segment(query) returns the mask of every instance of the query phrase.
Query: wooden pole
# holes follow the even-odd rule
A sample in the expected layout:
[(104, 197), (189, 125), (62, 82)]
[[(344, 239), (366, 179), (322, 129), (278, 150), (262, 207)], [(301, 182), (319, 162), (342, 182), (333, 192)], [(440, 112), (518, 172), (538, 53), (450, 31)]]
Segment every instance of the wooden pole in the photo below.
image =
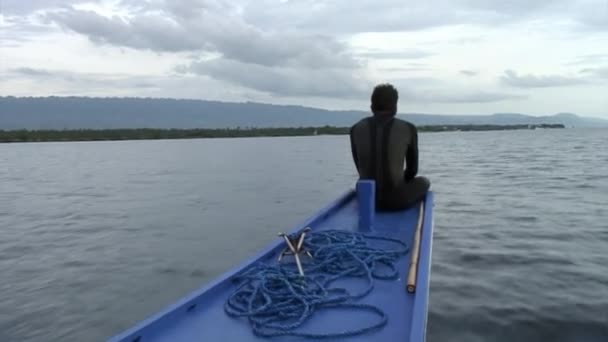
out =
[(414, 293), (416, 289), (417, 276), (419, 256), (420, 254), (420, 248), (421, 232), (423, 223), (424, 211), (424, 198), (420, 204), (418, 217), (416, 229), (414, 237), (414, 241), (411, 254), (411, 259), (410, 263), (408, 276), (407, 281), (407, 291), (410, 293)]

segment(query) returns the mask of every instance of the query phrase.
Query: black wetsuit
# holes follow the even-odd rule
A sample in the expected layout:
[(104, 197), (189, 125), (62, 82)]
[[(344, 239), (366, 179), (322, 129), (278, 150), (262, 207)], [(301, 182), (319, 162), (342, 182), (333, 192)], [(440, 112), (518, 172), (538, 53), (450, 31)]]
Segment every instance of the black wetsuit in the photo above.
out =
[[(379, 210), (401, 210), (409, 207), (423, 198), (429, 189), (430, 183), (425, 177), (416, 177), (418, 170), (418, 139), (416, 126), (408, 122), (391, 116), (373, 116), (361, 120), (351, 127), (350, 136), (352, 155), (359, 174), (360, 179), (372, 179), (376, 181), (376, 205)], [(404, 162), (407, 166), (404, 171)]]

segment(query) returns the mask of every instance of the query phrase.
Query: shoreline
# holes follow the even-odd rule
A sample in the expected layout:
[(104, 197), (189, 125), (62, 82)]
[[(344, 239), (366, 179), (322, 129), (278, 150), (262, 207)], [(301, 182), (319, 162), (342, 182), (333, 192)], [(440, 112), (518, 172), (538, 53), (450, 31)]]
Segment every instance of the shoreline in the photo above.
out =
[[(0, 130), (0, 143), (41, 142), (111, 141), (134, 140), (196, 139), (205, 138), (230, 138), (253, 137), (277, 137), (300, 136), (333, 135), (348, 135), (350, 127), (342, 127), (324, 126), (322, 127), (295, 127), (273, 128), (246, 128), (206, 129), (153, 129), (149, 128), (135, 129), (81, 129), (59, 130)], [(421, 125), (417, 126), (419, 132), (458, 132), (481, 131), (526, 130), (543, 129), (565, 129), (563, 124), (543, 124), (521, 125)]]

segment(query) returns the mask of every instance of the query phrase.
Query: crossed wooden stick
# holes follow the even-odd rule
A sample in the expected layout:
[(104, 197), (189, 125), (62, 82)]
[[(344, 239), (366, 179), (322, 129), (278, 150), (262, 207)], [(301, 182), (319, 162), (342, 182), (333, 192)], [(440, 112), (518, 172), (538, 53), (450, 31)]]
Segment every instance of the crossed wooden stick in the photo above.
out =
[(312, 254), (308, 251), (303, 248), (304, 239), (306, 235), (312, 229), (309, 227), (307, 227), (297, 236), (292, 239), (287, 234), (283, 233), (277, 234), (285, 239), (287, 246), (280, 254), (278, 259), (279, 263), (285, 255), (294, 255), (300, 276), (304, 276), (304, 272), (302, 266), (299, 255), (303, 252), (311, 258), (313, 258)]

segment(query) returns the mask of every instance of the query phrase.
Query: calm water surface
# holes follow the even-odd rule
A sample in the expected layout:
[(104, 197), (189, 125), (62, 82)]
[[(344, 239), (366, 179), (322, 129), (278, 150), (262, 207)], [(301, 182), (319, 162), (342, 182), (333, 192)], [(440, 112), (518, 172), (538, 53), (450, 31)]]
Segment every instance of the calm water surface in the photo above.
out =
[[(276, 238), (276, 233), (291, 228), (353, 185), (355, 178), (347, 136), (321, 137), (69, 143), (0, 144), (0, 341), (102, 341), (203, 284)], [(429, 342), (448, 341), (608, 341), (608, 130), (554, 130), (421, 134), (421, 173), (431, 178), (436, 196), (436, 219), (428, 333)]]

